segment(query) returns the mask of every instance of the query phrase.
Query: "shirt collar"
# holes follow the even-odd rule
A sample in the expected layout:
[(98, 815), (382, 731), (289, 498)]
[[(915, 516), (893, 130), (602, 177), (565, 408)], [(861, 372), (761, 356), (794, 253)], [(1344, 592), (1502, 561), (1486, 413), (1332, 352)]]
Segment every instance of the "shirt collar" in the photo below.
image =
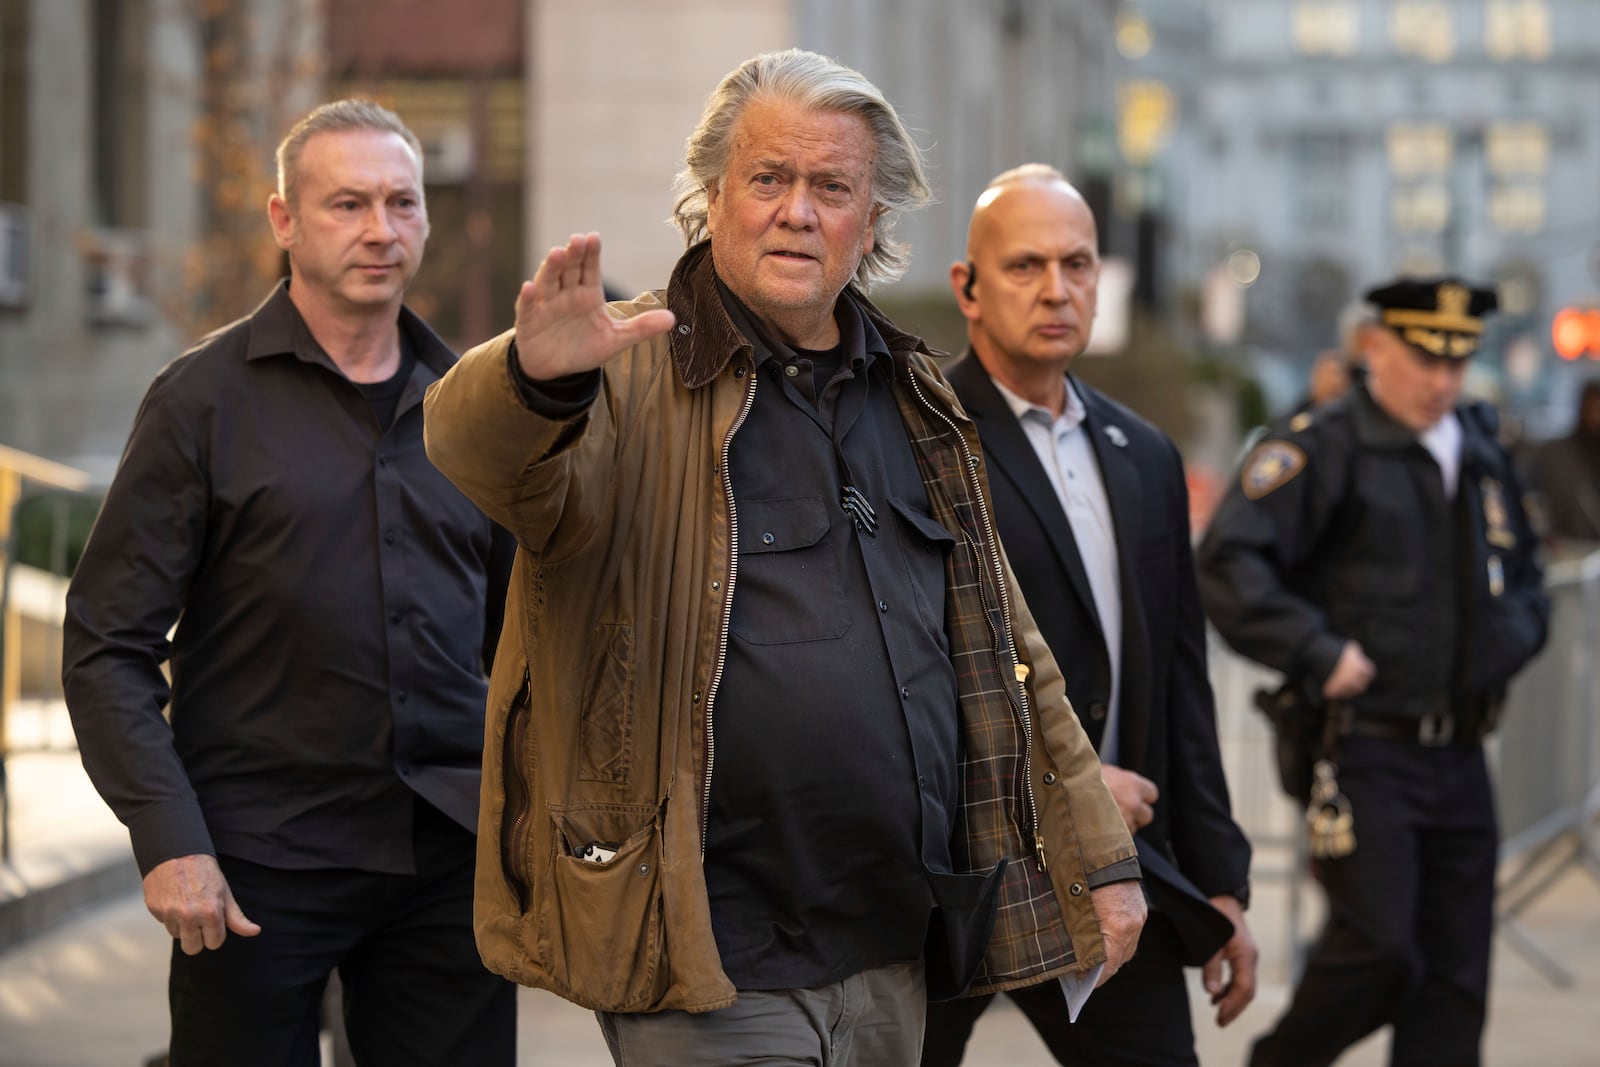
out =
[(1086, 408), (1071, 379), (1069, 375), (1065, 378), (1066, 400), (1064, 410), (1059, 418), (1047, 408), (1030, 402), (1008, 388), (998, 380), (994, 380), (995, 387), (1019, 421), (1032, 414), (1035, 419), (1042, 418), (1047, 425), (1060, 428), (1064, 432), (1070, 432), (1078, 428), (1086, 418)]
[[(863, 364), (870, 365), (877, 356), (889, 357), (888, 345), (873, 322), (858, 309), (850, 290), (840, 293), (835, 306), (835, 317), (840, 333), (841, 349), (846, 365), (859, 369)], [(738, 330), (752, 344), (755, 363), (758, 367), (768, 359), (784, 361), (794, 358), (794, 350), (769, 331), (718, 276), (716, 286), (730, 318)]]
[[(321, 364), (339, 373), (336, 365), (313, 335), (289, 295), (289, 279), (284, 278), (251, 316), (245, 357), (248, 361), (273, 356), (291, 355), (305, 362)], [(407, 307), (401, 306), (398, 320), (403, 339), (410, 342), (418, 364), (432, 371), (429, 382), (441, 376), (456, 362), (457, 356), (424, 321)]]

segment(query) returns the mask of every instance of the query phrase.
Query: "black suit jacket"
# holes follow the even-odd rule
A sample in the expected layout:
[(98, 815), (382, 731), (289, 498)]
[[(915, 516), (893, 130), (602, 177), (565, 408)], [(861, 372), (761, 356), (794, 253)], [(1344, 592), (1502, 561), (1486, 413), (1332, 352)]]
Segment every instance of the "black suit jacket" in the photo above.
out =
[(1251, 849), (1232, 815), (1221, 760), (1206, 664), (1205, 625), (1194, 576), (1186, 485), (1180, 456), (1170, 438), (1141, 417), (1074, 379), (1087, 410), (1085, 425), (1104, 483), (1115, 529), (1123, 621), (1120, 635), (1103, 635), (1086, 573), (1067, 518), (1026, 433), (971, 350), (944, 370), (961, 402), (977, 425), (989, 474), (998, 530), (1026, 601), (1064, 674), (1069, 698), (1097, 750), (1101, 747), (1111, 684), (1107, 636), (1122, 642), (1118, 764), (1151, 779), (1160, 791), (1152, 823), (1135, 835), (1152, 909), (1172, 920), (1191, 966), (1205, 961), (1231, 936), (1232, 925), (1206, 898), (1246, 892)]

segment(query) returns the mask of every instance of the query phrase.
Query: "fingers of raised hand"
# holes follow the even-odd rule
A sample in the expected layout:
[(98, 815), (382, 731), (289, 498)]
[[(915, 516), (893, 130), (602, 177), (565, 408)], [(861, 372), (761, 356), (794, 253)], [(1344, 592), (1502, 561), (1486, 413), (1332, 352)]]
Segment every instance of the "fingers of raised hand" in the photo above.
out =
[[(585, 286), (593, 288), (597, 297), (601, 287), (600, 252), (600, 236), (596, 233), (573, 234), (565, 245), (552, 247), (531, 279), (535, 298), (541, 302), (547, 302), (565, 294), (572, 293)], [(527, 294), (525, 285), (523, 294), (519, 294), (519, 309)]]

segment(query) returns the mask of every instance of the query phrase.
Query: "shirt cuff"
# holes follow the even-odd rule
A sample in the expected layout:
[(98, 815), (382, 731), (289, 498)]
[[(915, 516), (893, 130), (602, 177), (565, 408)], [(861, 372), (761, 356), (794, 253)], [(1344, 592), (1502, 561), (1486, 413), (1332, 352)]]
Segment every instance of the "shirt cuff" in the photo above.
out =
[(580, 415), (592, 405), (598, 396), (602, 373), (598, 368), (592, 371), (577, 373), (545, 381), (537, 381), (527, 376), (520, 367), (514, 338), (508, 347), (508, 371), (515, 390), (520, 400), (530, 411), (553, 421), (564, 421)]
[(1297, 659), (1300, 668), (1292, 673), (1315, 683), (1316, 691), (1320, 695), (1321, 687), (1337, 666), (1346, 642), (1344, 638), (1328, 633), (1320, 633), (1308, 642)]
[(1118, 882), (1141, 880), (1142, 871), (1136, 857), (1130, 857), (1094, 871), (1086, 872), (1085, 881), (1090, 890)]
[(151, 810), (129, 822), (130, 839), (136, 862), (142, 877), (167, 860), (192, 855), (215, 855), (215, 849), (203, 816), (196, 805), (169, 804)]

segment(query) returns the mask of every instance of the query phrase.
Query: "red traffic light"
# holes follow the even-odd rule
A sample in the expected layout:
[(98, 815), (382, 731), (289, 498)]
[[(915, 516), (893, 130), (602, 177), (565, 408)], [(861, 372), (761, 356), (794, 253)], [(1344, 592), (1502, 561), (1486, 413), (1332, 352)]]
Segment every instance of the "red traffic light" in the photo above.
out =
[(1552, 342), (1557, 353), (1565, 360), (1574, 361), (1586, 356), (1592, 359), (1600, 359), (1600, 310), (1572, 308), (1561, 309), (1553, 319), (1551, 331)]

